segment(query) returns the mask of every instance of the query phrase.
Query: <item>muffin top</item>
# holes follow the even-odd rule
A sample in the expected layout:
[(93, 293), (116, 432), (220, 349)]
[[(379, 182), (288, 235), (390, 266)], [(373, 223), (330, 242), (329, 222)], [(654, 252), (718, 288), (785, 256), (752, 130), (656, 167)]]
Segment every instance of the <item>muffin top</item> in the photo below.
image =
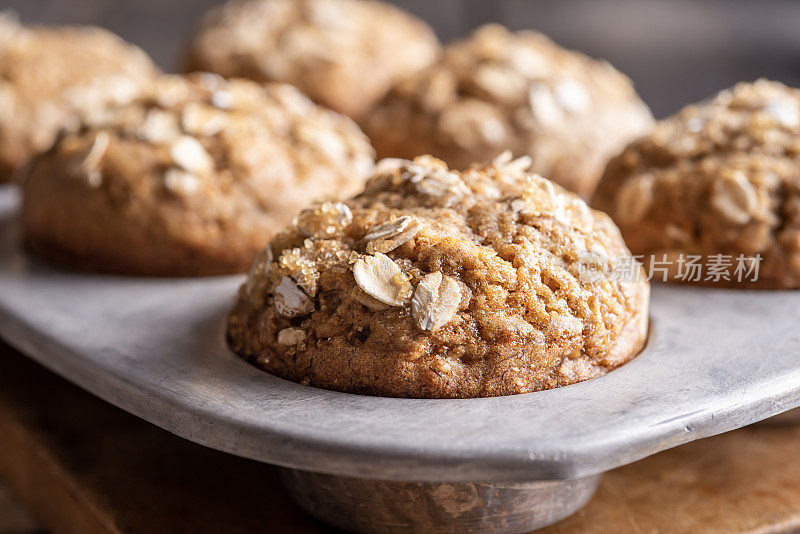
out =
[[(657, 124), (652, 133), (631, 145), (610, 162), (593, 200), (595, 206), (612, 214), (633, 252), (658, 256), (719, 255), (730, 256), (733, 263), (740, 254), (748, 258), (761, 257), (757, 280), (745, 280), (755, 287), (800, 287), (800, 91), (775, 82), (760, 80), (753, 83), (741, 83), (706, 102), (686, 107), (680, 113)], [(712, 281), (737, 285), (744, 280), (733, 278), (734, 264), (727, 278)]]
[(594, 60), (580, 53), (562, 48), (543, 35), (528, 31), (512, 33), (498, 24), (479, 28), (470, 38), (448, 46), (439, 62), (397, 86), (365, 121), (365, 127), (381, 157), (409, 157), (422, 153), (431, 153), (446, 160), (451, 167), (464, 168), (475, 162), (489, 159), (508, 149), (518, 156), (531, 155), (535, 171), (580, 194), (591, 193), (608, 158), (635, 137), (647, 131), (653, 121), (648, 108), (638, 97), (629, 79), (606, 62)]
[(278, 234), (255, 262), (227, 322), (230, 345), (239, 354), (273, 374), (302, 383), (340, 391), (389, 396), (441, 398), (494, 396), (548, 389), (592, 378), (619, 366), (637, 354), (646, 338), (649, 286), (608, 216), (589, 209), (580, 198), (525, 170), (530, 163), (526, 157), (512, 162), (509, 152), (493, 162), (461, 173), (450, 171), (444, 162), (429, 156), (380, 162), (364, 192), (349, 201), (320, 203), (301, 212), (291, 225)]
[(190, 46), (188, 66), (192, 69), (212, 71), (225, 76), (238, 76), (260, 81), (279, 81), (293, 84), (316, 101), (357, 119), (389, 90), (392, 85), (433, 62), (440, 52), (438, 40), (430, 27), (421, 20), (389, 4), (363, 0), (250, 0), (230, 2), (209, 12), (204, 18)]
[(196, 74), (188, 76), (163, 76), (126, 104), (96, 108), (82, 116), (80, 128), (63, 135), (51, 150), (35, 159), (25, 184), (24, 218), (28, 242), (69, 252), (98, 269), (147, 274), (205, 274), (246, 270), (259, 250), (303, 206), (316, 199), (350, 194), (361, 189), (373, 167), (372, 150), (366, 138), (350, 119), (317, 106), (290, 85), (276, 84), (264, 86), (245, 80), (227, 81), (213, 74)]
[(100, 105), (105, 101), (110, 102), (125, 100), (138, 90), (139, 84), (157, 75), (157, 69), (144, 52), (107, 31), (96, 27), (24, 27), (8, 14), (0, 13), (0, 182), (5, 181), (35, 153), (48, 148), (54, 140), (59, 129), (74, 120), (74, 113), (87, 104)]

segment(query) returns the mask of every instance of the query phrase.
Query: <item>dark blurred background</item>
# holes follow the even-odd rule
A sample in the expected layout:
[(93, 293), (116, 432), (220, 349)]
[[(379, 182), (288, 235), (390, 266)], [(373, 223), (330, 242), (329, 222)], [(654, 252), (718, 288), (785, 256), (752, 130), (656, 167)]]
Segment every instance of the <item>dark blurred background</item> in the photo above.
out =
[[(643, 97), (660, 117), (672, 113), (686, 103), (702, 99), (738, 81), (766, 77), (779, 80), (791, 85), (800, 85), (800, 0), (393, 0), (396, 4), (429, 21), (445, 42), (459, 37), (478, 25), (492, 21), (500, 22), (514, 29), (531, 28), (545, 32), (563, 45), (609, 60), (633, 79)], [(14, 10), (28, 23), (90, 23), (105, 26), (147, 50), (161, 66), (168, 70), (174, 69), (193, 26), (204, 11), (219, 0), (0, 0), (0, 6)]]

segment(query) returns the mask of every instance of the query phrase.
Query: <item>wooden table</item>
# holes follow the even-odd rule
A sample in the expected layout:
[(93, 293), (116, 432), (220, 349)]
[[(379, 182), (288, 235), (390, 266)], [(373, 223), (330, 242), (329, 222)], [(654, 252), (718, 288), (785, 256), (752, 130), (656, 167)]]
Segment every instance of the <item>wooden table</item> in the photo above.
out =
[[(331, 530), (304, 515), (284, 496), (275, 468), (217, 452), (183, 440), (100, 401), (0, 344), (0, 474), (14, 493), (50, 530), (67, 533), (260, 532), (325, 532)], [(759, 426), (685, 445), (606, 474), (594, 500), (578, 514), (542, 532), (549, 533), (800, 532), (800, 427)], [(32, 522), (22, 514), (20, 531), (30, 531)], [(0, 514), (4, 499), (0, 491)]]
[(38, 524), (35, 520), (27, 511), (9, 492), (0, 482), (0, 534), (34, 534), (42, 532)]

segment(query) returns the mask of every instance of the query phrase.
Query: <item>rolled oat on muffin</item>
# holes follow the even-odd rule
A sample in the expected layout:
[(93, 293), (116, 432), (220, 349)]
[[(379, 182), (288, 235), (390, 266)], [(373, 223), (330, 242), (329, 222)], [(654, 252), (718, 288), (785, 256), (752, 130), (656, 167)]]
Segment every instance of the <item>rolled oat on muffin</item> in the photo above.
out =
[(233, 351), (270, 373), (299, 383), (345, 392), (398, 397), (431, 398), (467, 398), (525, 393), (567, 385), (600, 376), (630, 360), (640, 351), (647, 337), (649, 284), (627, 250), (616, 227), (605, 214), (589, 209), (583, 200), (547, 180), (524, 170), (531, 162), (526, 158), (512, 162), (508, 153), (489, 164), (460, 172), (450, 171), (444, 162), (429, 156), (380, 162), (364, 192), (348, 201), (319, 203), (301, 212), (291, 225), (278, 234), (255, 262), (228, 318), (228, 339)]
[(373, 142), (379, 157), (412, 157), (422, 153), (430, 153), (445, 160), (452, 168), (466, 168), (472, 163), (490, 159), (507, 150), (518, 156), (529, 155), (533, 161), (533, 170), (571, 190), (585, 196), (591, 194), (608, 158), (617, 153), (630, 141), (648, 131), (652, 122), (650, 111), (637, 95), (630, 80), (606, 62), (592, 59), (580, 53), (562, 48), (543, 35), (529, 31), (512, 33), (500, 25), (488, 25), (477, 30), (471, 37), (448, 46), (439, 62), (395, 87), (364, 121), (365, 130)]
[(22, 216), (25, 243), (36, 253), (77, 267), (110, 272), (151, 275), (203, 275), (246, 271), (262, 247), (303, 206), (316, 199), (347, 195), (360, 190), (373, 168), (373, 152), (365, 136), (350, 119), (317, 106), (291, 86), (280, 84), (259, 85), (246, 80), (226, 80), (214, 74), (161, 77), (127, 105), (97, 108), (82, 117), (81, 127), (60, 137), (52, 149), (34, 159), (25, 180)]
[(71, 27), (23, 26), (10, 13), (0, 13), (0, 182), (10, 181), (15, 173), (35, 154), (50, 147), (60, 129), (74, 124), (76, 112), (91, 106), (98, 106), (105, 102), (125, 101), (137, 92), (142, 84), (154, 78), (159, 71), (143, 51), (104, 29), (93, 27)]
[[(800, 288), (800, 91), (766, 79), (752, 83), (741, 83), (706, 102), (688, 106), (676, 115), (658, 123), (651, 134), (633, 143), (609, 163), (593, 200), (596, 207), (609, 213), (618, 225), (632, 251), (653, 259), (669, 280), (757, 288)], [(689, 271), (686, 264), (691, 257), (700, 268)], [(707, 272), (716, 263), (716, 269), (727, 268), (716, 275)]]
[(276, 81), (293, 84), (317, 102), (358, 119), (395, 84), (432, 63), (440, 53), (440, 46), (432, 29), (423, 21), (387, 3), (368, 0), (246, 0), (233, 1), (211, 10), (203, 19), (190, 45), (187, 68), (215, 72), (227, 77), (245, 77), (259, 82)]

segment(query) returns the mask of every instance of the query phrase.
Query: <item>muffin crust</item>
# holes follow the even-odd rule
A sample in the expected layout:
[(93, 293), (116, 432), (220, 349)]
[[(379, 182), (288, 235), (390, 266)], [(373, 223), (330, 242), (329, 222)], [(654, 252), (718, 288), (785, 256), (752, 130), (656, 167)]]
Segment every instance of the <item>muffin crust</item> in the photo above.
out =
[(62, 127), (73, 125), (75, 113), (87, 107), (100, 105), (104, 102), (122, 101), (139, 90), (140, 84), (156, 77), (158, 70), (143, 51), (105, 30), (94, 27), (25, 27), (9, 15), (0, 13), (0, 182), (8, 181), (35, 154), (50, 147)]
[(247, 0), (230, 2), (212, 10), (205, 16), (190, 46), (187, 68), (215, 72), (227, 77), (236, 76), (261, 81), (278, 81), (295, 85), (317, 102), (358, 119), (396, 83), (432, 63), (440, 53), (440, 46), (432, 29), (423, 21), (389, 4), (370, 0)]
[(630, 141), (648, 130), (652, 122), (649, 109), (637, 96), (629, 79), (608, 64), (562, 48), (541, 34), (530, 32), (511, 33), (502, 26), (490, 25), (479, 29), (469, 38), (448, 46), (439, 62), (397, 86), (375, 109), (365, 121), (365, 129), (381, 157), (413, 157), (419, 154), (430, 153), (445, 160), (452, 167), (462, 169), (473, 163), (490, 159), (507, 149), (517, 156), (529, 155), (533, 161), (533, 170), (583, 196), (591, 193), (607, 161)]
[[(757, 277), (717, 279), (712, 284), (761, 288), (800, 288), (800, 91), (775, 82), (760, 80), (753, 83), (741, 83), (704, 103), (688, 106), (675, 116), (660, 122), (651, 134), (632, 144), (610, 162), (593, 200), (596, 207), (609, 213), (619, 226), (632, 251), (649, 256), (673, 258), (696, 254), (707, 264), (713, 256), (760, 258)], [(672, 261), (668, 279), (683, 282), (677, 261)]]
[[(459, 398), (517, 394), (563, 386), (601, 375), (635, 357), (646, 340), (649, 285), (642, 275), (629, 280), (618, 275), (616, 258), (631, 258), (615, 226), (606, 215), (590, 210), (581, 199), (540, 177), (523, 171), (531, 162), (526, 158), (510, 162), (510, 152), (489, 164), (460, 173), (450, 171), (443, 162), (427, 155), (411, 161), (383, 160), (363, 192), (347, 202), (317, 204), (300, 213), (292, 224), (277, 235), (254, 263), (228, 320), (228, 336), (232, 350), (270, 373), (305, 384), (341, 391), (394, 397)], [(596, 261), (585, 261), (588, 251)]]
[(373, 167), (373, 152), (366, 138), (351, 120), (317, 106), (289, 85), (273, 84), (263, 87), (246, 80), (227, 81), (213, 74), (162, 77), (127, 104), (95, 109), (82, 117), (81, 127), (62, 136), (52, 149), (34, 160), (24, 185), (23, 221), (25, 241), (36, 252), (79, 268), (133, 274), (162, 275), (197, 275), (245, 271), (273, 234), (310, 200), (350, 194), (360, 189)]

